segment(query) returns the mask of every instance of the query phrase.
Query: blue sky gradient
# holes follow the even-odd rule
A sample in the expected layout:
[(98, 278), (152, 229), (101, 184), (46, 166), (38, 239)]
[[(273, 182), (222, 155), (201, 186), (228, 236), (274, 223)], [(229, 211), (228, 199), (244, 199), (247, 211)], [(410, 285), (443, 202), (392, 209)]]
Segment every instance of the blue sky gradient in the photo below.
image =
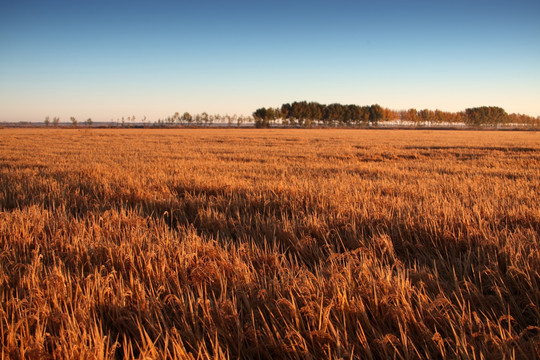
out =
[(511, 112), (540, 116), (540, 1), (340, 1), (206, 1), (190, 2), (168, 1), (14, 1), (1, 0), (0, 8), (0, 121), (42, 121), (45, 116), (60, 116), (64, 122), (73, 116), (103, 121), (134, 115), (140, 119), (145, 115), (151, 120), (170, 115), (177, 111), (248, 114), (262, 106), (275, 106), (298, 100), (366, 105), (376, 103), (393, 109), (424, 108), (457, 111), (468, 107), (486, 105), (500, 106)]

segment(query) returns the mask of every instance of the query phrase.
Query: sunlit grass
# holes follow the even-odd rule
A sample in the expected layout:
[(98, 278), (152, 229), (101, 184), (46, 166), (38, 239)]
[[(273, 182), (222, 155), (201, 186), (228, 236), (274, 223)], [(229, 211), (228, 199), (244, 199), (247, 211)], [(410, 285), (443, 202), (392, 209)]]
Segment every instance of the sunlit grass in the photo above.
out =
[(9, 358), (257, 358), (496, 358), (534, 358), (540, 356), (540, 206), (540, 136), (533, 132), (322, 130), (76, 130), (2, 129), (0, 133), (0, 342), (2, 356)]

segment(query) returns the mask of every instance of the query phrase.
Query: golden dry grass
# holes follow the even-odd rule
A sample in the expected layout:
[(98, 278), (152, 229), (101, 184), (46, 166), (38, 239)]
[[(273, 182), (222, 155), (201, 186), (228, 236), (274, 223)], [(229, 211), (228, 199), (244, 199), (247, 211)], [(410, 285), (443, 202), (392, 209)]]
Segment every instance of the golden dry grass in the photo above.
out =
[(80, 130), (2, 129), (0, 135), (0, 345), (2, 358), (100, 359), (105, 358), (318, 358), (405, 359), (428, 358), (515, 359), (540, 357), (540, 134), (531, 132), (508, 132), (332, 130)]

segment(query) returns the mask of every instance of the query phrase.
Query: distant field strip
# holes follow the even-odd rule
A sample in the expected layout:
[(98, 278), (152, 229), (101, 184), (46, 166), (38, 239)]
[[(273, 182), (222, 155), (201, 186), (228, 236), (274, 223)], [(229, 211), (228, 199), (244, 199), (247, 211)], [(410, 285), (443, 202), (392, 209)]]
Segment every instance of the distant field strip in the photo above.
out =
[(523, 359), (540, 357), (540, 138), (539, 132), (493, 131), (229, 129), (0, 129), (0, 348), (2, 358), (115, 359), (131, 358), (242, 359), (305, 359), (310, 358), (405, 359)]

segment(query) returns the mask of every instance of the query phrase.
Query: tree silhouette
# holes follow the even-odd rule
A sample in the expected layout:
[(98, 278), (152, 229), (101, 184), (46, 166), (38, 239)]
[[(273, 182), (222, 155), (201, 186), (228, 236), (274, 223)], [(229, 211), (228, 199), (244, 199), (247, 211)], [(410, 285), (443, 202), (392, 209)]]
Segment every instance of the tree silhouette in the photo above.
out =
[(204, 112), (203, 112), (200, 117), (200, 121), (206, 125), (207, 125), (209, 120), (209, 116), (208, 113)]
[(498, 125), (507, 122), (508, 118), (508, 115), (505, 110), (499, 107), (491, 106), (481, 106), (483, 107), (467, 108), (465, 111), (465, 122), (469, 125), (476, 125), (489, 124), (497, 126)]
[(270, 126), (270, 121), (274, 119), (275, 119), (275, 112), (273, 108), (269, 108), (267, 109), (263, 107), (256, 110), (253, 114), (253, 116), (255, 120), (255, 126), (259, 128), (266, 128)]
[(192, 124), (191, 123), (193, 119), (193, 118), (189, 112), (184, 112), (184, 114), (182, 116), (182, 121), (187, 122), (188, 124)]

